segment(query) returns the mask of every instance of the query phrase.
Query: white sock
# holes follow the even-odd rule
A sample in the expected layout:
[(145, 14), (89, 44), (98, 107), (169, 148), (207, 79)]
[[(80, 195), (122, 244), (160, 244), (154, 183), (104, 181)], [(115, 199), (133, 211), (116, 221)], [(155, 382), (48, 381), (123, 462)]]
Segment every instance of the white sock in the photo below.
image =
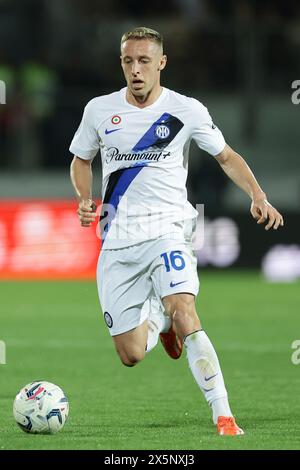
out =
[(148, 319), (148, 334), (147, 341), (146, 352), (148, 353), (157, 345), (159, 337), (160, 331), (157, 325), (153, 321)]
[(228, 401), (227, 394), (220, 366), (217, 355), (212, 344), (204, 331), (201, 330), (187, 336), (184, 342), (187, 352), (187, 357), (190, 368), (196, 381), (213, 411), (213, 420), (216, 425), (218, 416), (232, 416)]
[(148, 336), (147, 341), (146, 352), (150, 352), (157, 344), (159, 337), (160, 332), (166, 332), (170, 328), (171, 322), (170, 318), (165, 315), (163, 310), (160, 304), (157, 299), (155, 297), (151, 298), (149, 307), (150, 309), (148, 319)]

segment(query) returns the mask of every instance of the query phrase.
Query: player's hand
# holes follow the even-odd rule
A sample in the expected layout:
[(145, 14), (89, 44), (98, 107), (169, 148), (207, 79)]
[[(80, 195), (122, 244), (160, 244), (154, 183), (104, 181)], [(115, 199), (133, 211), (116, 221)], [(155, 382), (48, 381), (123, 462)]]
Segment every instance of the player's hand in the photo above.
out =
[(250, 211), (254, 219), (256, 219), (258, 224), (262, 224), (266, 222), (265, 230), (270, 230), (268, 229), (272, 228), (276, 231), (279, 226), (283, 226), (284, 224), (283, 216), (269, 203), (265, 197), (253, 199)]
[(84, 200), (80, 201), (79, 206), (77, 212), (81, 226), (86, 227), (90, 227), (92, 223), (96, 220), (96, 215), (97, 217), (96, 211), (97, 207), (94, 201), (90, 199), (86, 200)]

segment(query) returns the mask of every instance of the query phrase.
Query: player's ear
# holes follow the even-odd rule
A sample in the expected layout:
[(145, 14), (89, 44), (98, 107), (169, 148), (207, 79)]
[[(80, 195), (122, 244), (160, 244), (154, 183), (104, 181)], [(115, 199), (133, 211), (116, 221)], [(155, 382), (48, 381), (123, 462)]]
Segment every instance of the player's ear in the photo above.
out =
[(165, 68), (167, 61), (167, 56), (165, 55), (163, 55), (160, 60), (160, 62), (158, 70), (159, 71), (163, 70)]

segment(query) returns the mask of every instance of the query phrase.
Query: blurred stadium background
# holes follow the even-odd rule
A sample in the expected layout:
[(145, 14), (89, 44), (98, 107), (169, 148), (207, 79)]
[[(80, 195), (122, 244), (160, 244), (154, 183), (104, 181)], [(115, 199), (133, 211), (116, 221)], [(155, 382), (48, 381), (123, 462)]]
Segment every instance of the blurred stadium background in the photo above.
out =
[[(119, 63), (119, 42), (121, 33), (136, 25), (145, 24), (163, 32), (169, 62), (162, 78), (163, 84), (185, 94), (197, 97), (208, 107), (215, 121), (222, 130), (228, 143), (246, 158), (272, 202), (286, 216), (286, 228), (275, 234), (265, 234), (249, 219), (249, 199), (227, 179), (214, 161), (195, 147), (191, 151), (189, 185), (190, 200), (194, 203), (204, 203), (207, 220), (206, 246), (199, 256), (199, 264), (212, 267), (242, 267), (261, 268), (263, 262), (268, 275), (272, 270), (274, 278), (294, 279), (300, 276), (300, 241), (298, 224), (300, 195), (299, 132), (299, 106), (292, 103), (292, 82), (300, 77), (300, 7), (296, 0), (227, 1), (215, 0), (174, 0), (143, 2), (132, 0), (107, 1), (55, 0), (48, 2), (41, 0), (0, 0), (0, 79), (6, 83), (6, 104), (0, 105), (0, 242), (0, 276), (13, 276), (54, 274), (53, 265), (60, 265), (56, 275), (79, 275), (81, 265), (83, 276), (93, 275), (95, 255), (83, 264), (82, 255), (66, 262), (66, 253), (80, 250), (80, 237), (97, 252), (98, 246), (91, 236), (76, 226), (72, 191), (68, 175), (71, 158), (68, 147), (80, 120), (84, 105), (92, 97), (119, 89), (124, 83)], [(94, 165), (95, 180), (94, 196), (100, 198), (100, 163)], [(6, 200), (14, 200), (11, 207)], [(89, 251), (84, 249), (83, 258)]]
[[(135, 26), (145, 25), (162, 32), (169, 61), (162, 77), (162, 85), (199, 99), (206, 105), (231, 146), (245, 157), (271, 201), (285, 216), (285, 228), (270, 233), (255, 224), (250, 215), (248, 198), (228, 180), (214, 160), (194, 146), (191, 151), (188, 189), (191, 202), (205, 204), (205, 246), (198, 254), (200, 272), (210, 270), (203, 282), (206, 287), (200, 300), (211, 335), (225, 364), (225, 374), (236, 393), (233, 398), (253, 440), (239, 442), (240, 447), (299, 448), (299, 442), (290, 431), (300, 424), (296, 421), (298, 402), (288, 403), (299, 392), (299, 377), (290, 361), (291, 344), (299, 332), (300, 212), (299, 106), (292, 102), (293, 82), (300, 79), (300, 3), (296, 0), (153, 0), (147, 2), (133, 0), (0, 0), (0, 78), (6, 85), (6, 104), (0, 104), (0, 239), (1, 319), (0, 338), (7, 342), (9, 367), (0, 369), (8, 385), (0, 400), (6, 424), (11, 422), (11, 399), (19, 387), (39, 376), (57, 382), (71, 393), (71, 440), (15, 441), (15, 430), (9, 428), (4, 448), (54, 447), (109, 448), (199, 448), (199, 441), (190, 434), (191, 424), (196, 437), (198, 422), (191, 422), (187, 412), (178, 424), (168, 413), (177, 413), (177, 394), (170, 410), (163, 415), (146, 401), (149, 383), (147, 374), (151, 374), (154, 383), (163, 383), (166, 371), (170, 371), (170, 384), (189, 400), (190, 411), (198, 406), (198, 390), (193, 389), (189, 398), (185, 384), (190, 379), (182, 360), (179, 367), (184, 378), (179, 386), (173, 363), (155, 351), (148, 361), (164, 362), (164, 369), (153, 369), (150, 362), (142, 368), (130, 372), (131, 381), (137, 385), (134, 394), (128, 380), (128, 370), (123, 370), (113, 352), (108, 332), (98, 324), (99, 316), (94, 277), (99, 245), (95, 230), (80, 229), (76, 214), (76, 204), (69, 178), (70, 155), (68, 147), (81, 118), (84, 105), (94, 96), (111, 92), (124, 86), (119, 60), (119, 44), (122, 33)], [(112, 415), (109, 403), (103, 402), (103, 376), (107, 386), (114, 379), (109, 395), (112, 400), (119, 400), (118, 387), (123, 389), (122, 415)], [(85, 404), (84, 418), (90, 427), (85, 428), (80, 391), (83, 387), (89, 398), (101, 408), (101, 418)], [(15, 284), (17, 279), (76, 279), (74, 283), (23, 283)], [(94, 198), (101, 200), (99, 157), (94, 163)], [(139, 392), (144, 397), (138, 415), (134, 415), (129, 401)], [(209, 430), (204, 427), (203, 447), (220, 448), (219, 442), (210, 440)], [(143, 444), (134, 433), (145, 420), (144, 409), (151, 413), (146, 416)], [(106, 425), (107, 440), (97, 434), (100, 424)], [(181, 426), (179, 434), (168, 434), (171, 425)], [(155, 394), (163, 401), (163, 391), (156, 385)], [(44, 323), (56, 335), (45, 334)], [(260, 272), (269, 281), (276, 281), (276, 286), (263, 281)], [(74, 357), (78, 358), (79, 372), (74, 366)], [(282, 412), (279, 426), (276, 408)], [(203, 414), (208, 420), (208, 412), (203, 404)], [(262, 421), (266, 409), (269, 422)], [(164, 421), (160, 430), (154, 423)], [(290, 315), (283, 325), (282, 315)], [(100, 364), (100, 377), (94, 372)], [(76, 281), (91, 278), (91, 283)], [(249, 400), (253, 400), (254, 417)], [(246, 362), (249, 374), (243, 371)]]

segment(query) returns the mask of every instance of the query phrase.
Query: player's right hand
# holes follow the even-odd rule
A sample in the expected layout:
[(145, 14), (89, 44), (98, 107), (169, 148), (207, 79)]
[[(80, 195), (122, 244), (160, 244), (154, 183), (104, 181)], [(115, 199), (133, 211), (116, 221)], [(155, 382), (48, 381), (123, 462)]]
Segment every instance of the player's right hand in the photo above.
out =
[(283, 226), (284, 224), (283, 216), (269, 203), (265, 197), (258, 198), (254, 198), (252, 202), (250, 211), (253, 217), (253, 218), (257, 220), (257, 224), (262, 224), (267, 221), (267, 225), (265, 226), (265, 230), (270, 230), (268, 229), (272, 228), (276, 231), (279, 226)]
[(92, 199), (86, 199), (88, 200), (84, 200), (80, 201), (77, 212), (78, 216), (81, 226), (86, 227), (90, 227), (92, 223), (96, 220), (96, 215), (97, 217), (96, 211), (97, 207), (95, 203)]

